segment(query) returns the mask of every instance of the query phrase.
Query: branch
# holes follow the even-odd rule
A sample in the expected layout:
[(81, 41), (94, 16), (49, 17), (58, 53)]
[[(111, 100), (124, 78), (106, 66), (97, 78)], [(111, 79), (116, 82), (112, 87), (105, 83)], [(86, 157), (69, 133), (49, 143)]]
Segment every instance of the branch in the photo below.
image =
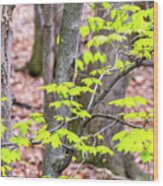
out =
[[(96, 84), (94, 88), (94, 92), (91, 97), (90, 101), (88, 105), (87, 110), (90, 111), (91, 107), (93, 104), (96, 94), (98, 88), (98, 84)], [(108, 69), (101, 74), (99, 78), (99, 79), (101, 82), (106, 73), (107, 72), (109, 71), (110, 72), (115, 70), (115, 66), (113, 66), (113, 67)], [(115, 51), (115, 64), (116, 64), (118, 57), (117, 49), (113, 46), (113, 47)]]
[(110, 128), (116, 124), (118, 122), (116, 121), (115, 121), (110, 124), (104, 127), (92, 135), (94, 135), (95, 136), (103, 132), (109, 128)]
[[(121, 124), (134, 128), (143, 128), (143, 126), (137, 125), (134, 124), (129, 122), (125, 121), (118, 117), (110, 114), (96, 113), (98, 114), (93, 114), (91, 118), (86, 121), (85, 125), (86, 127), (86, 124), (92, 120), (94, 118), (98, 118), (96, 117), (102, 118), (114, 120), (117, 122), (119, 122)], [(111, 126), (112, 128), (112, 125)]]
[[(30, 144), (33, 145), (38, 145), (42, 143), (42, 141), (41, 140), (37, 141), (34, 141), (34, 137), (30, 137), (32, 138), (29, 138)], [(17, 147), (19, 146), (15, 143), (5, 143), (1, 144), (1, 147), (9, 147), (12, 146)], [(49, 130), (50, 133), (52, 133), (57, 130), (61, 128), (64, 124), (64, 123), (59, 124), (61, 125), (56, 126), (56, 127)], [(70, 149), (72, 150), (73, 149), (69, 146), (65, 144), (62, 144), (65, 148)], [(72, 121), (76, 119), (76, 117), (74, 117), (69, 121)]]
[(13, 101), (13, 105), (15, 105), (19, 107), (23, 107), (27, 109), (28, 110), (33, 110), (31, 109), (35, 110), (33, 109), (37, 110), (40, 109), (40, 106), (36, 107), (33, 106), (28, 104), (17, 101), (14, 97)]
[[(18, 147), (17, 143), (3, 143), (2, 145), (1, 143), (1, 148), (6, 147)], [(41, 139), (40, 141), (31, 141), (29, 140), (31, 145), (38, 145), (42, 143)], [(66, 149), (73, 150), (75, 149), (73, 147), (66, 144), (62, 143), (62, 146), (66, 148)]]
[[(91, 107), (95, 98), (96, 93), (99, 85), (97, 83), (94, 88), (93, 93), (91, 97), (90, 101), (88, 105), (87, 110), (90, 110)], [(105, 71), (104, 73), (100, 75), (99, 80), (101, 81), (105, 74)]]
[(92, 107), (88, 110), (91, 111), (92, 111), (96, 105), (102, 101), (109, 92), (111, 92), (112, 89), (117, 82), (123, 77), (136, 68), (143, 66), (146, 67), (153, 67), (154, 64), (152, 62), (144, 61), (143, 60), (145, 59), (140, 60), (142, 61), (138, 61), (126, 69), (122, 72), (117, 75), (112, 81), (107, 88), (98, 98), (92, 105)]

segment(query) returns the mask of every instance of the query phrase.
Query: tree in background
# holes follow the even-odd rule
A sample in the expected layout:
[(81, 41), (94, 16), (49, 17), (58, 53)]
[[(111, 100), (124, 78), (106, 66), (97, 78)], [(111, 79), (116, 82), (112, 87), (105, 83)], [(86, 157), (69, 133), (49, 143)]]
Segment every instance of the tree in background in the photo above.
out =
[(45, 23), (44, 22), (43, 11), (43, 7), (47, 6), (45, 5), (36, 5), (34, 6), (35, 20), (35, 40), (33, 48), (33, 53), (31, 59), (29, 63), (27, 63), (27, 66), (29, 74), (33, 76), (37, 76), (41, 75), (42, 69), (42, 55), (43, 51), (42, 47), (43, 43), (43, 28)]
[[(55, 11), (51, 13), (53, 14), (49, 14), (49, 5), (34, 5), (35, 19), (35, 40), (33, 48), (33, 51), (31, 59), (29, 63), (27, 63), (27, 66), (22, 69), (27, 68), (30, 75), (35, 76), (39, 76), (42, 74), (43, 64), (43, 55), (46, 56), (44, 55), (46, 48), (47, 47), (44, 48), (43, 46), (45, 42), (43, 40), (45, 33), (44, 35), (45, 30), (49, 29), (53, 29), (54, 32), (53, 35), (51, 35), (52, 40), (56, 40), (57, 36), (59, 32), (62, 14), (63, 5), (61, 4), (56, 4), (54, 5), (50, 5), (53, 7), (53, 11)], [(53, 45), (54, 48), (52, 49), (56, 54), (56, 51), (55, 51), (57, 47), (55, 47), (56, 41), (55, 42)], [(55, 68), (53, 67), (55, 66), (51, 66), (51, 69)], [(55, 61), (55, 58), (52, 60)], [(48, 45), (49, 44), (45, 45), (48, 46)]]

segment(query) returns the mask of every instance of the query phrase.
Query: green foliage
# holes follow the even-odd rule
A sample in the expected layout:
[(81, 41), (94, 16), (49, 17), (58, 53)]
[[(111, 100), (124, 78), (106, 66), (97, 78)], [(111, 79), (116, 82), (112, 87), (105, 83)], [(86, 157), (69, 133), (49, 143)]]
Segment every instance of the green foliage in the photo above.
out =
[(6, 174), (6, 172), (8, 172), (12, 170), (12, 168), (11, 167), (7, 165), (3, 165), (2, 167), (1, 165), (1, 175), (4, 177), (8, 176)]
[(84, 71), (84, 64), (80, 59), (76, 59), (76, 69), (82, 71)]
[[(100, 68), (92, 70), (88, 76), (83, 78), (79, 78), (82, 85), (77, 85), (76, 82), (65, 82), (58, 84), (53, 83), (40, 88), (50, 94), (55, 94), (57, 99), (49, 104), (49, 107), (53, 107), (56, 111), (54, 118), (57, 126), (70, 122), (73, 117), (75, 117), (82, 122), (86, 120), (86, 118), (92, 118), (91, 113), (79, 102), (75, 100), (87, 93), (91, 96), (96, 93), (94, 89), (97, 86), (102, 86), (102, 80), (100, 79), (104, 74), (111, 75), (115, 72), (110, 70), (113, 69), (122, 72), (132, 65), (130, 61), (122, 61), (120, 58), (119, 51), (121, 51), (128, 55), (132, 55), (133, 57), (146, 58), (151, 60), (153, 56), (153, 41), (154, 37), (153, 30), (154, 22), (153, 15), (154, 13), (153, 8), (145, 10), (143, 10), (138, 6), (127, 4), (120, 6), (115, 9), (109, 2), (103, 2), (101, 7), (106, 11), (106, 15), (110, 18), (108, 22), (104, 18), (89, 16), (85, 25), (80, 28), (80, 35), (89, 39), (84, 53), (76, 59), (75, 64), (74, 75), (75, 79), (79, 76), (79, 71), (83, 72), (88, 69), (89, 65), (100, 64)], [(83, 159), (87, 159), (89, 155), (114, 155), (113, 151), (108, 147), (101, 145), (92, 144), (91, 139), (96, 140), (101, 143), (104, 140), (102, 134), (79, 136), (75, 133), (65, 128), (59, 128), (50, 131), (48, 128), (48, 124), (45, 124), (45, 119), (41, 113), (36, 112), (31, 114), (30, 115), (30, 119), (13, 124), (12, 130), (18, 130), (19, 135), (11, 138), (10, 141), (20, 148), (29, 146), (32, 141), (37, 142), (44, 144), (50, 144), (55, 149), (64, 145), (64, 142), (75, 150), (80, 152)], [(113, 136), (113, 141), (118, 141), (114, 148), (119, 152), (130, 153), (138, 153), (145, 164), (153, 160), (153, 131), (150, 129), (133, 129), (130, 131), (121, 131)], [(6, 171), (11, 171), (9, 164), (16, 161), (20, 161), (20, 153), (16, 150), (6, 148), (2, 148), (2, 161), (4, 164), (1, 168), (2, 175), (6, 177)], [(121, 107), (135, 107), (139, 105), (147, 105), (148, 101), (144, 98), (137, 96), (135, 97), (127, 97), (111, 101), (108, 105), (113, 105)], [(136, 120), (140, 119), (145, 121), (153, 118), (153, 111), (149, 111), (147, 112), (139, 112), (121, 113), (118, 115), (122, 115), (124, 120)], [(101, 48), (106, 45), (116, 50), (115, 57), (116, 55), (115, 65), (113, 66), (108, 62), (107, 55), (101, 51)], [(1, 138), (3, 138), (6, 131), (2, 118), (0, 128), (1, 126)], [(68, 115), (64, 116), (59, 112), (57, 112), (65, 107), (68, 111)], [(28, 137), (30, 129), (34, 126), (38, 129), (34, 130), (31, 130), (32, 140), (31, 142)], [(57, 45), (61, 42), (59, 34), (56, 41)], [(2, 97), (1, 102), (7, 101), (7, 97)], [(90, 4), (94, 10), (95, 8), (95, 3)]]
[(94, 60), (93, 55), (90, 51), (86, 51), (83, 56), (83, 59), (86, 65), (88, 65), (90, 63), (94, 63)]
[(65, 99), (69, 98), (69, 96), (79, 96), (83, 93), (84, 93), (88, 92), (93, 93), (93, 90), (90, 88), (86, 86), (78, 86), (71, 82), (64, 82), (58, 85), (54, 84), (47, 85), (40, 88), (47, 91), (47, 93), (51, 93), (53, 92), (58, 94), (60, 98)]
[(102, 83), (99, 79), (91, 77), (92, 78), (83, 78), (81, 82), (85, 84), (85, 85), (89, 87), (94, 84), (101, 85), (102, 85)]
[(52, 147), (55, 149), (63, 145), (62, 144), (62, 143), (58, 135), (59, 134), (53, 133), (55, 134), (51, 135), (50, 140)]
[(30, 143), (29, 139), (24, 137), (17, 136), (15, 137), (10, 138), (11, 142), (17, 144), (19, 148), (20, 147), (24, 147), (22, 146), (27, 147), (31, 144)]
[[(87, 118), (91, 118), (91, 116), (87, 111), (83, 109), (83, 105), (73, 100), (60, 100), (62, 101), (57, 101), (50, 103), (49, 107), (50, 106), (51, 107), (55, 107), (55, 109), (57, 109), (61, 108), (62, 105), (65, 105), (72, 113), (80, 118), (84, 118), (82, 119), (89, 117)], [(58, 117), (58, 114), (55, 118), (57, 119), (55, 120), (62, 121), (65, 119), (63, 117), (59, 115)], [(66, 121), (68, 122), (70, 118), (66, 117), (65, 120)]]
[(107, 10), (111, 8), (111, 4), (107, 2), (103, 2), (102, 5), (106, 10), (107, 8)]
[(0, 126), (0, 137), (3, 138), (6, 131), (6, 128), (3, 123), (3, 119), (1, 119)]
[(109, 34), (108, 38), (109, 42), (110, 44), (110, 42), (114, 42), (117, 41), (121, 43), (125, 40), (128, 39), (123, 35), (118, 34), (116, 33), (112, 33), (114, 34)]
[(58, 35), (56, 41), (57, 45), (61, 44), (60, 43), (60, 35)]
[(121, 72), (124, 71), (124, 64), (119, 58), (116, 62), (115, 67), (116, 68), (120, 70)]
[(136, 119), (140, 119), (144, 121), (145, 121), (149, 119), (153, 119), (153, 113), (149, 112), (151, 113), (143, 112), (144, 111), (140, 112), (133, 112), (125, 113), (121, 113), (118, 115), (122, 115), (124, 119), (125, 120), (134, 119), (138, 120)]
[(135, 13), (136, 12), (140, 11), (140, 7), (139, 6), (126, 4), (126, 5), (121, 6), (120, 9), (121, 10)]
[(40, 87), (41, 89), (47, 91), (47, 93), (51, 93), (56, 91), (57, 86), (54, 82), (54, 84), (50, 84), (45, 86)]
[(42, 144), (46, 144), (50, 142), (49, 137), (50, 139), (51, 134), (47, 129), (47, 125), (42, 125), (44, 126), (39, 129), (40, 130), (35, 131), (35, 136), (34, 140), (39, 141), (43, 142), (42, 143)]
[(109, 70), (111, 66), (109, 66), (111, 65), (107, 66), (93, 70), (90, 72), (90, 75), (93, 76), (99, 75), (106, 74), (110, 75), (111, 74)]
[(32, 127), (33, 121), (31, 120), (27, 120), (25, 121), (19, 122), (14, 124), (12, 127), (13, 131), (14, 129), (18, 129), (23, 136), (25, 136), (29, 130), (30, 128), (31, 125)]
[(86, 37), (90, 32), (90, 30), (88, 26), (82, 26), (80, 29), (80, 34), (84, 37)]
[(43, 114), (37, 112), (33, 112), (35, 113), (30, 114), (30, 116), (32, 119), (33, 120), (38, 124), (45, 123), (45, 118), (44, 120)]
[(113, 136), (113, 141), (115, 141), (119, 140), (119, 142), (116, 146), (115, 144), (115, 148), (118, 152), (122, 152), (126, 153), (130, 152), (131, 153), (135, 152), (139, 154), (143, 162), (144, 163), (151, 162), (153, 159), (153, 148), (154, 142), (153, 135), (153, 130), (151, 129), (146, 130), (144, 129), (133, 129), (129, 132), (125, 130), (118, 133)]
[(114, 20), (116, 16), (117, 12), (116, 8), (115, 10), (114, 8), (111, 12), (110, 17), (113, 21)]
[(7, 101), (7, 97), (1, 97), (1, 102), (3, 102)]
[(69, 107), (72, 108), (73, 107), (79, 109), (83, 107), (83, 105), (73, 100), (62, 100), (60, 101), (56, 101), (49, 104), (49, 107), (55, 107), (55, 109), (57, 109), (61, 107), (63, 105), (67, 106), (69, 109)]
[(138, 105), (147, 105), (148, 101), (146, 99), (139, 96), (134, 96), (136, 97), (125, 97), (120, 99), (114, 100), (110, 102), (109, 101), (109, 105), (116, 105), (114, 106), (124, 107), (124, 106), (129, 108), (132, 107), (136, 107)]
[(95, 135), (95, 137), (100, 141), (104, 141), (104, 139), (102, 135), (100, 134)]
[(97, 32), (103, 29), (104, 27), (105, 22), (102, 18), (98, 17), (95, 17), (89, 16), (87, 20), (89, 26), (92, 32)]
[(104, 155), (105, 154), (111, 155), (112, 156), (114, 154), (112, 150), (109, 148), (105, 146), (99, 146), (93, 147), (95, 146), (89, 146), (85, 144), (76, 144), (74, 145), (75, 149), (77, 149), (79, 152), (80, 150), (84, 157), (83, 158), (83, 159), (87, 158), (86, 156), (90, 154), (91, 156), (91, 154), (95, 156), (98, 154)]
[[(141, 57), (139, 58), (145, 57), (150, 60), (152, 59), (153, 43), (154, 36), (153, 32), (154, 18), (154, 12), (153, 8), (148, 9), (146, 10), (142, 10), (139, 6), (127, 4), (123, 5), (116, 9), (112, 7), (110, 3), (105, 2), (101, 4), (107, 11), (108, 16), (110, 16), (111, 20), (112, 21), (106, 21), (103, 19), (98, 17), (94, 17), (90, 16), (88, 19), (88, 26), (86, 25), (83, 27), (88, 29), (89, 26), (91, 30), (91, 31), (95, 33), (87, 43), (87, 47), (90, 48), (94, 46), (98, 49), (101, 45), (106, 44), (114, 45), (115, 42), (117, 46), (117, 42), (121, 43), (123, 42), (123, 47), (125, 46), (127, 48), (128, 54), (132, 54), (133, 55)], [(128, 44), (125, 44), (123, 41), (128, 40), (129, 37), (133, 38), (132, 43), (132, 49), (128, 47)], [(101, 30), (105, 30), (110, 34), (108, 35), (102, 35), (97, 32), (101, 31)], [(133, 35), (136, 39), (134, 40)], [(124, 50), (124, 48), (121, 49)]]
[(80, 118), (84, 119), (85, 118), (91, 118), (91, 114), (89, 113), (85, 110), (71, 109), (70, 109), (72, 113)]
[(112, 150), (109, 148), (105, 146), (97, 146), (96, 149), (97, 153), (102, 154), (100, 155), (106, 154), (113, 155), (114, 154)]
[(110, 43), (108, 36), (102, 35), (96, 35), (98, 36), (94, 36), (88, 41), (87, 46), (89, 48), (93, 46), (95, 46), (97, 48), (102, 45), (106, 43)]
[(2, 162), (9, 164), (16, 161), (20, 161), (20, 154), (17, 149), (16, 151), (15, 149), (13, 150), (6, 148), (2, 148), (1, 151), (1, 158)]
[(98, 61), (102, 64), (106, 62), (107, 58), (105, 54), (103, 54), (99, 51), (95, 53), (94, 57), (94, 61)]

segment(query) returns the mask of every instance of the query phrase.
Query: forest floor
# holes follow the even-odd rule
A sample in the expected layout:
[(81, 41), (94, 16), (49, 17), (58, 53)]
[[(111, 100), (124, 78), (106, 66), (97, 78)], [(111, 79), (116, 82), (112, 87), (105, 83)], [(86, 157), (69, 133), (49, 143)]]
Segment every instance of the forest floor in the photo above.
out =
[[(16, 70), (25, 66), (29, 61), (31, 57), (34, 40), (34, 12), (33, 5), (17, 5), (14, 11), (13, 18), (13, 50), (12, 57), (13, 61), (12, 66), (12, 75), (11, 79), (12, 87), (12, 91), (14, 102), (12, 109), (12, 122), (14, 123), (27, 118), (31, 112), (36, 111), (43, 112), (43, 92), (38, 88), (43, 85), (43, 81), (41, 77), (37, 78), (34, 78), (24, 72), (18, 71)], [(24, 177), (40, 177), (42, 174), (41, 170), (42, 158), (42, 149), (41, 144), (37, 146), (31, 146), (28, 150), (24, 148), (22, 151), (22, 161), (13, 164), (13, 176)], [(126, 91), (126, 96), (133, 96), (138, 95), (146, 98), (151, 100), (151, 108), (153, 104), (153, 69), (149, 68), (140, 68), (132, 73), (131, 79), (128, 87)], [(99, 172), (94, 170), (97, 168), (89, 166), (88, 164), (82, 165), (81, 170), (78, 164), (71, 164), (71, 166), (65, 170), (65, 175), (73, 175), (80, 178), (86, 178), (99, 179)], [(135, 160), (145, 172), (147, 168), (141, 164), (139, 156)], [(152, 174), (152, 165), (150, 169), (150, 174)]]

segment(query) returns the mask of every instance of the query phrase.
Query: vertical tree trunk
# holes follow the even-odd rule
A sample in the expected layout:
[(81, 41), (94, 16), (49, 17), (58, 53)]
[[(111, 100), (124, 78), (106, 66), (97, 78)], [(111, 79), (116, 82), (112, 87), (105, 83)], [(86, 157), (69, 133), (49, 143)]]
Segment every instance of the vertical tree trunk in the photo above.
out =
[[(50, 84), (53, 83), (54, 79), (53, 75), (54, 73), (54, 65), (56, 57), (56, 37), (58, 33), (59, 29), (59, 21), (61, 21), (61, 14), (58, 10), (62, 11), (62, 5), (52, 5), (48, 4), (50, 5), (44, 5), (43, 10), (44, 19), (45, 23), (43, 31), (43, 64), (42, 62), (43, 68), (43, 75), (44, 85)], [(49, 108), (49, 103), (53, 101), (54, 101), (54, 95), (52, 94), (47, 94), (45, 91), (44, 94), (44, 113), (45, 119), (49, 126), (53, 125), (54, 121), (53, 120), (54, 110), (51, 108)], [(52, 172), (51, 167), (48, 166), (46, 162), (46, 157), (49, 152), (47, 149), (50, 147), (47, 145), (44, 152), (44, 156), (45, 156), (43, 164), (43, 169), (44, 175), (51, 175), (50, 172)]]
[[(5, 5), (0, 7), (1, 25), (1, 97), (6, 97), (7, 99), (6, 101), (1, 104), (1, 119), (6, 128), (6, 132), (4, 137), (2, 140), (2, 142), (9, 142), (9, 139), (11, 135), (11, 110), (12, 102), (11, 87), (10, 83), (11, 67), (12, 58), (11, 60), (12, 37), (12, 25), (11, 27), (12, 19), (12, 14), (14, 7), (14, 6)], [(7, 176), (11, 176), (11, 173), (7, 172)]]
[(35, 17), (35, 41), (34, 43), (32, 56), (30, 61), (27, 65), (27, 67), (29, 74), (33, 76), (37, 76), (41, 75), (42, 69), (42, 55), (43, 49), (42, 45), (43, 35), (43, 26), (44, 22), (43, 17), (43, 6), (46, 6), (44, 5), (34, 5)]
[[(56, 4), (57, 5), (53, 5), (49, 4), (50, 5), (43, 5), (43, 9), (44, 19), (45, 24), (43, 30), (43, 42), (42, 49), (43, 47), (42, 64), (42, 72), (44, 83), (44, 85), (52, 84), (54, 80), (53, 73), (54, 75), (54, 69), (56, 57), (56, 47), (57, 49), (56, 42), (56, 38), (59, 31), (59, 27), (61, 21), (62, 9), (62, 5)], [(47, 123), (53, 123), (53, 120), (52, 120), (54, 113), (53, 109), (49, 108), (49, 103), (53, 101), (54, 101), (54, 97), (52, 94), (48, 94), (44, 92), (44, 112), (45, 118)]]
[(4, 125), (6, 126), (6, 131), (7, 131), (3, 140), (5, 141), (3, 142), (7, 142), (11, 133), (11, 108), (12, 102), (11, 87), (10, 83), (11, 69), (11, 64), (12, 60), (11, 58), (12, 38), (12, 25), (11, 27), (12, 19), (12, 14), (14, 7), (15, 6), (11, 6), (7, 5), (5, 6), (1, 6), (1, 96), (7, 98), (7, 100), (2, 104), (1, 117), (4, 121)]
[[(82, 4), (77, 4), (73, 3), (75, 4), (65, 4), (64, 7), (62, 21), (60, 35), (60, 43), (58, 51), (57, 58), (55, 73), (55, 80), (57, 84), (71, 80), (71, 75), (70, 70), (76, 50), (77, 44), (78, 44), (79, 34), (80, 20), (82, 12)], [(43, 167), (43, 173), (44, 175), (48, 175), (52, 177), (58, 177), (63, 169), (67, 167), (71, 159), (72, 153), (63, 148), (53, 149), (50, 145), (46, 145), (45, 148), (44, 152)], [(52, 118), (49, 118), (49, 120), (48, 125), (49, 129), (53, 128), (57, 125), (53, 122)], [(64, 116), (68, 114), (68, 113), (67, 109), (63, 108), (62, 109), (58, 111), (58, 112)], [(56, 95), (56, 99), (60, 99), (57, 97)]]

